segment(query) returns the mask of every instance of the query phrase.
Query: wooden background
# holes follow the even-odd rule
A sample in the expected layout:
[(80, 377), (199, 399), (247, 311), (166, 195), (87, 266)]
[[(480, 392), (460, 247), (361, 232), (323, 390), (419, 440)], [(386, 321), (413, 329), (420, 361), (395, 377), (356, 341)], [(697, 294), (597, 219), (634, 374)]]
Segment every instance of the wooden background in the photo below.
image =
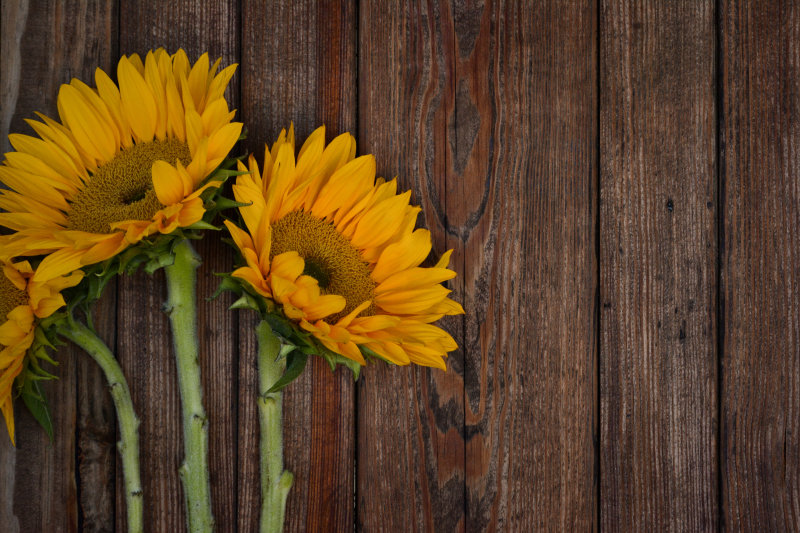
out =
[[(318, 360), (288, 389), (285, 407), (286, 459), (296, 481), (288, 502), (288, 531), (714, 531), (800, 531), (800, 6), (793, 2), (730, 0), (652, 0), (387, 2), (299, 0), (280, 4), (250, 0), (172, 1), (2, 0), (0, 46), (1, 134), (30, 131), (22, 121), (37, 109), (53, 114), (57, 89), (74, 76), (90, 81), (95, 66), (112, 69), (120, 54), (183, 46), (194, 59), (204, 50), (240, 66), (227, 95), (251, 133), (242, 149), (259, 150), (292, 120), (302, 139), (324, 121), (330, 134), (352, 131), (362, 153), (375, 153), (382, 176), (397, 176), (425, 211), (420, 221), (433, 232), (436, 254), (452, 247), (458, 276), (451, 285), (468, 314), (443, 322), (462, 346), (448, 360), (448, 372), (374, 365), (355, 386), (344, 371), (334, 375)], [(124, 513), (112, 406), (98, 371), (86, 356), (70, 348), (59, 351), (59, 381), (47, 385), (55, 409), (56, 441), (52, 445), (19, 408), (17, 449), (0, 437), (0, 530), (5, 531), (124, 531)], [(182, 494), (176, 470), (182, 455), (177, 385), (166, 317), (158, 310), (165, 296), (163, 273), (122, 278), (99, 305), (100, 328), (125, 368), (140, 417), (147, 525), (151, 531), (178, 532), (184, 528)], [(221, 532), (255, 532), (258, 509), (253, 316), (226, 311), (229, 297), (200, 305), (202, 365), (210, 430), (214, 512)], [(214, 234), (202, 241), (201, 298), (210, 295), (218, 283), (212, 272), (230, 270), (233, 254)]]

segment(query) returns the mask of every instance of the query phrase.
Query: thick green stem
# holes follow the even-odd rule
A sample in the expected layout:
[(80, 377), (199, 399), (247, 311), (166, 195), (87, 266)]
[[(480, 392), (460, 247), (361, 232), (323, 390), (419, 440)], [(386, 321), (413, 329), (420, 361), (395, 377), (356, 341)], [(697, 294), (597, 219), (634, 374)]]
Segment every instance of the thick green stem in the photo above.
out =
[(143, 533), (143, 500), (140, 476), (138, 427), (139, 423), (134, 410), (128, 385), (121, 368), (111, 351), (97, 335), (84, 325), (73, 321), (64, 321), (58, 327), (58, 333), (81, 348), (95, 360), (104, 372), (116, 410), (120, 433), (118, 448), (122, 462), (124, 478), (129, 533)]
[(262, 321), (257, 327), (258, 349), (259, 394), (258, 399), (260, 430), (261, 515), (260, 520), (260, 533), (280, 533), (283, 529), (287, 496), (293, 482), (293, 474), (283, 470), (282, 422), (282, 392), (267, 392), (278, 380), (284, 372), (286, 361), (283, 357), (279, 358), (281, 344), (268, 324)]
[(207, 456), (208, 452), (207, 418), (202, 403), (202, 390), (199, 361), (196, 310), (196, 272), (201, 260), (187, 240), (183, 240), (174, 248), (175, 262), (165, 268), (168, 292), (166, 309), (171, 321), (182, 407), (185, 458), (180, 470), (185, 499), (188, 529), (191, 533), (206, 533), (214, 530), (214, 522), (211, 505), (209, 472)]

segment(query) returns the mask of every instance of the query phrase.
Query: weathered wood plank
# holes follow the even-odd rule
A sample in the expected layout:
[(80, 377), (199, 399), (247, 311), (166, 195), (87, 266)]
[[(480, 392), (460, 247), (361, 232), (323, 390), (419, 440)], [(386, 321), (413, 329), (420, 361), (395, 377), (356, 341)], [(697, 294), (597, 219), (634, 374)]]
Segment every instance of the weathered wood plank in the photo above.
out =
[(534, 8), (514, 3), (455, 2), (391, 8), (364, 5), (360, 27), (369, 29), (361, 39), (360, 138), (377, 156), (381, 172), (398, 175), (424, 209), (426, 226), (433, 232), (436, 254), (454, 246), (455, 297), (463, 302), (468, 315), (445, 323), (463, 347), (449, 359), (447, 375), (425, 369), (372, 368), (359, 390), (359, 526), (365, 530), (512, 530), (589, 528), (594, 515), (592, 426), (594, 397), (596, 260), (594, 250), (596, 130), (595, 14), (593, 2), (576, 2), (565, 10), (547, 2)]
[(724, 526), (731, 531), (800, 531), (800, 151), (800, 7), (791, 2), (753, 4), (734, 0), (720, 2), (720, 67), (722, 96), (720, 114), (722, 228), (721, 247), (721, 292), (723, 356), (722, 397), (722, 516)]
[[(44, 385), (51, 404), (56, 439), (52, 444), (22, 406), (18, 406), (17, 449), (13, 449), (4, 437), (1, 444), (0, 476), (5, 494), (0, 505), (0, 521), (5, 531), (75, 531), (79, 526), (88, 531), (112, 530), (114, 517), (115, 437), (116, 424), (110, 397), (106, 391), (105, 380), (93, 361), (77, 348), (66, 346), (58, 350), (56, 358), (61, 363), (55, 371), (60, 380)], [(117, 13), (114, 4), (84, 2), (4, 0), (2, 4), (0, 39), (0, 91), (2, 102), (0, 110), (0, 145), (4, 153), (10, 149), (7, 133), (33, 133), (23, 121), (37, 110), (56, 118), (56, 98), (60, 85), (75, 77), (91, 81), (96, 67), (108, 68), (116, 52)], [(115, 330), (114, 294), (100, 304), (113, 310), (97, 327), (103, 337)]]
[(600, 169), (601, 433), (601, 527), (611, 531), (710, 531), (718, 528), (716, 289), (716, 144), (714, 60), (715, 38), (714, 1), (641, 2), (601, 1)]
[[(365, 368), (358, 389), (357, 527), (365, 531), (465, 531), (463, 356), (459, 350), (447, 360), (448, 372), (416, 367), (391, 367), (380, 364)], [(378, 175), (399, 178), (399, 190), (412, 189), (412, 201), (425, 210), (419, 221), (433, 232), (435, 253), (441, 254), (447, 246), (458, 246), (448, 240), (440, 213), (446, 208), (447, 136), (448, 118), (453, 106), (454, 62), (454, 40), (453, 19), (449, 3), (404, 3), (389, 4), (362, 3), (359, 27), (359, 151), (376, 155)]]
[[(78, 381), (77, 399), (78, 480), (81, 531), (96, 532), (114, 532), (116, 509), (116, 468), (118, 435), (115, 409), (102, 370), (91, 357), (76, 349)], [(117, 298), (116, 282), (111, 282), (93, 311), (94, 324), (98, 334), (112, 351), (116, 353)], [(125, 513), (124, 507), (120, 512)]]
[[(293, 122), (299, 147), (310, 132), (323, 123), (327, 126), (327, 140), (344, 131), (354, 131), (356, 97), (356, 3), (350, 0), (332, 1), (300, 1), (283, 4), (245, 0), (243, 4), (242, 53), (242, 115), (250, 133), (246, 145), (262, 162), (265, 143), (272, 143), (281, 129)], [(355, 441), (354, 390), (350, 373), (342, 370), (333, 375), (324, 360), (311, 360), (303, 375), (284, 391), (284, 455), (287, 469), (294, 474), (294, 484), (287, 502), (286, 531), (346, 531), (353, 528), (353, 509)], [(239, 531), (256, 531), (259, 514), (258, 451), (258, 431), (255, 402), (256, 390), (254, 316), (242, 315), (240, 331), (239, 423), (240, 427), (239, 452)]]
[[(122, 336), (120, 352), (142, 420), (141, 433), (146, 522), (152, 531), (182, 531), (185, 525), (183, 496), (177, 470), (183, 457), (180, 407), (170, 328), (166, 317), (160, 310), (165, 298), (163, 272), (151, 278), (142, 273), (122, 281), (119, 310)], [(236, 531), (237, 514), (237, 444), (238, 440), (237, 411), (238, 339), (236, 314), (226, 309), (231, 302), (228, 294), (212, 302), (205, 301), (216, 289), (220, 280), (213, 273), (232, 270), (233, 254), (229, 247), (222, 243), (218, 234), (209, 233), (195, 247), (204, 260), (198, 274), (197, 294), (201, 368), (204, 390), (204, 406), (209, 419), (209, 461), (213, 510), (218, 531)], [(203, 52), (209, 52), (212, 61), (221, 56), (223, 67), (239, 61), (239, 6), (237, 0), (217, 0), (209, 2), (180, 1), (134, 2), (123, 0), (120, 5), (120, 54), (144, 53), (161, 45), (171, 53), (182, 47), (194, 62)], [(239, 94), (237, 73), (226, 94), (230, 107), (237, 108)], [(122, 504), (122, 486), (118, 484), (118, 509)], [(125, 515), (118, 511), (118, 527), (122, 528)]]

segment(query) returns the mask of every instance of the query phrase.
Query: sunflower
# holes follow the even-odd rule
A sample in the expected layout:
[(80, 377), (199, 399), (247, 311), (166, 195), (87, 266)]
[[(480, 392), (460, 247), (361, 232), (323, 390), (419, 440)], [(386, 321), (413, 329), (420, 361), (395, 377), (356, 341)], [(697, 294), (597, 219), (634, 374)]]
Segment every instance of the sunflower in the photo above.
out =
[(15, 134), (8, 136), (15, 151), (7, 154), (0, 171), (0, 179), (10, 190), (0, 191), (0, 224), (15, 232), (9, 244), (9, 255), (46, 255), (35, 274), (37, 280), (52, 278), (110, 258), (147, 237), (189, 227), (201, 220), (206, 211), (201, 194), (207, 187), (218, 187), (222, 179), (212, 175), (238, 140), (243, 124), (231, 122), (233, 116), (223, 95), (236, 67), (231, 65), (218, 73), (219, 59), (212, 66), (206, 53), (192, 66), (183, 49), (172, 55), (161, 49), (147, 53), (144, 63), (137, 54), (122, 57), (117, 67), (118, 86), (100, 69), (95, 70), (95, 89), (76, 79), (61, 87), (56, 101), (61, 123), (40, 114), (41, 121), (27, 120), (39, 137)]
[(26, 356), (34, 341), (37, 321), (49, 316), (66, 303), (60, 293), (63, 289), (77, 285), (84, 276), (80, 270), (65, 277), (57, 277), (43, 282), (34, 280), (34, 271), (26, 260), (18, 263), (3, 263), (0, 275), (0, 409), (3, 413), (11, 440), (14, 441), (15, 433), (12, 399), (12, 388), (14, 381), (24, 369)]
[[(430, 231), (414, 228), (420, 208), (409, 204), (410, 190), (397, 195), (397, 180), (375, 179), (376, 165), (372, 154), (355, 158), (356, 140), (349, 134), (340, 135), (325, 147), (325, 131), (323, 126), (312, 133), (295, 157), (293, 129), (282, 132), (271, 150), (265, 150), (263, 172), (251, 155), (248, 173), (239, 176), (233, 190), (237, 201), (247, 205), (239, 207), (246, 231), (226, 220), (226, 224), (246, 264), (231, 274), (247, 283), (255, 292), (279, 305), (285, 317), (313, 336), (329, 350), (364, 365), (364, 353), (401, 365), (412, 363), (445, 369), (444, 357), (458, 346), (449, 334), (431, 323), (444, 316), (464, 313), (462, 306), (447, 296), (451, 291), (440, 284), (457, 274), (447, 267), (452, 250), (445, 253), (434, 267), (420, 267), (431, 251)], [(240, 162), (240, 171), (248, 171)]]

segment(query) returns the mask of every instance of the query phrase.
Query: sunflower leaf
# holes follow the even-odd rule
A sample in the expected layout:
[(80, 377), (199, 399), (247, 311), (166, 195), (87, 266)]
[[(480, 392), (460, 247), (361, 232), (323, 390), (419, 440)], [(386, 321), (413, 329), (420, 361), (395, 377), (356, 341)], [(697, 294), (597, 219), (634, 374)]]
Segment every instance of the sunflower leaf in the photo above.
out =
[(283, 375), (267, 392), (268, 393), (278, 392), (285, 387), (300, 375), (306, 366), (308, 355), (300, 350), (292, 350), (287, 356), (287, 364), (286, 369)]
[(246, 293), (245, 293), (228, 308), (230, 309), (251, 309), (257, 311), (259, 311), (258, 303), (253, 297)]
[(54, 438), (53, 425), (46, 398), (38, 382), (34, 380), (26, 380), (21, 390), (21, 395), (24, 403), (33, 416), (42, 427), (52, 443)]
[(201, 220), (183, 229), (194, 230), (207, 230), (218, 231), (222, 229), (222, 228), (214, 225), (210, 223), (203, 220)]
[(275, 332), (286, 339), (292, 338), (294, 330), (290, 322), (274, 314), (266, 314), (265, 319), (273, 330)]

